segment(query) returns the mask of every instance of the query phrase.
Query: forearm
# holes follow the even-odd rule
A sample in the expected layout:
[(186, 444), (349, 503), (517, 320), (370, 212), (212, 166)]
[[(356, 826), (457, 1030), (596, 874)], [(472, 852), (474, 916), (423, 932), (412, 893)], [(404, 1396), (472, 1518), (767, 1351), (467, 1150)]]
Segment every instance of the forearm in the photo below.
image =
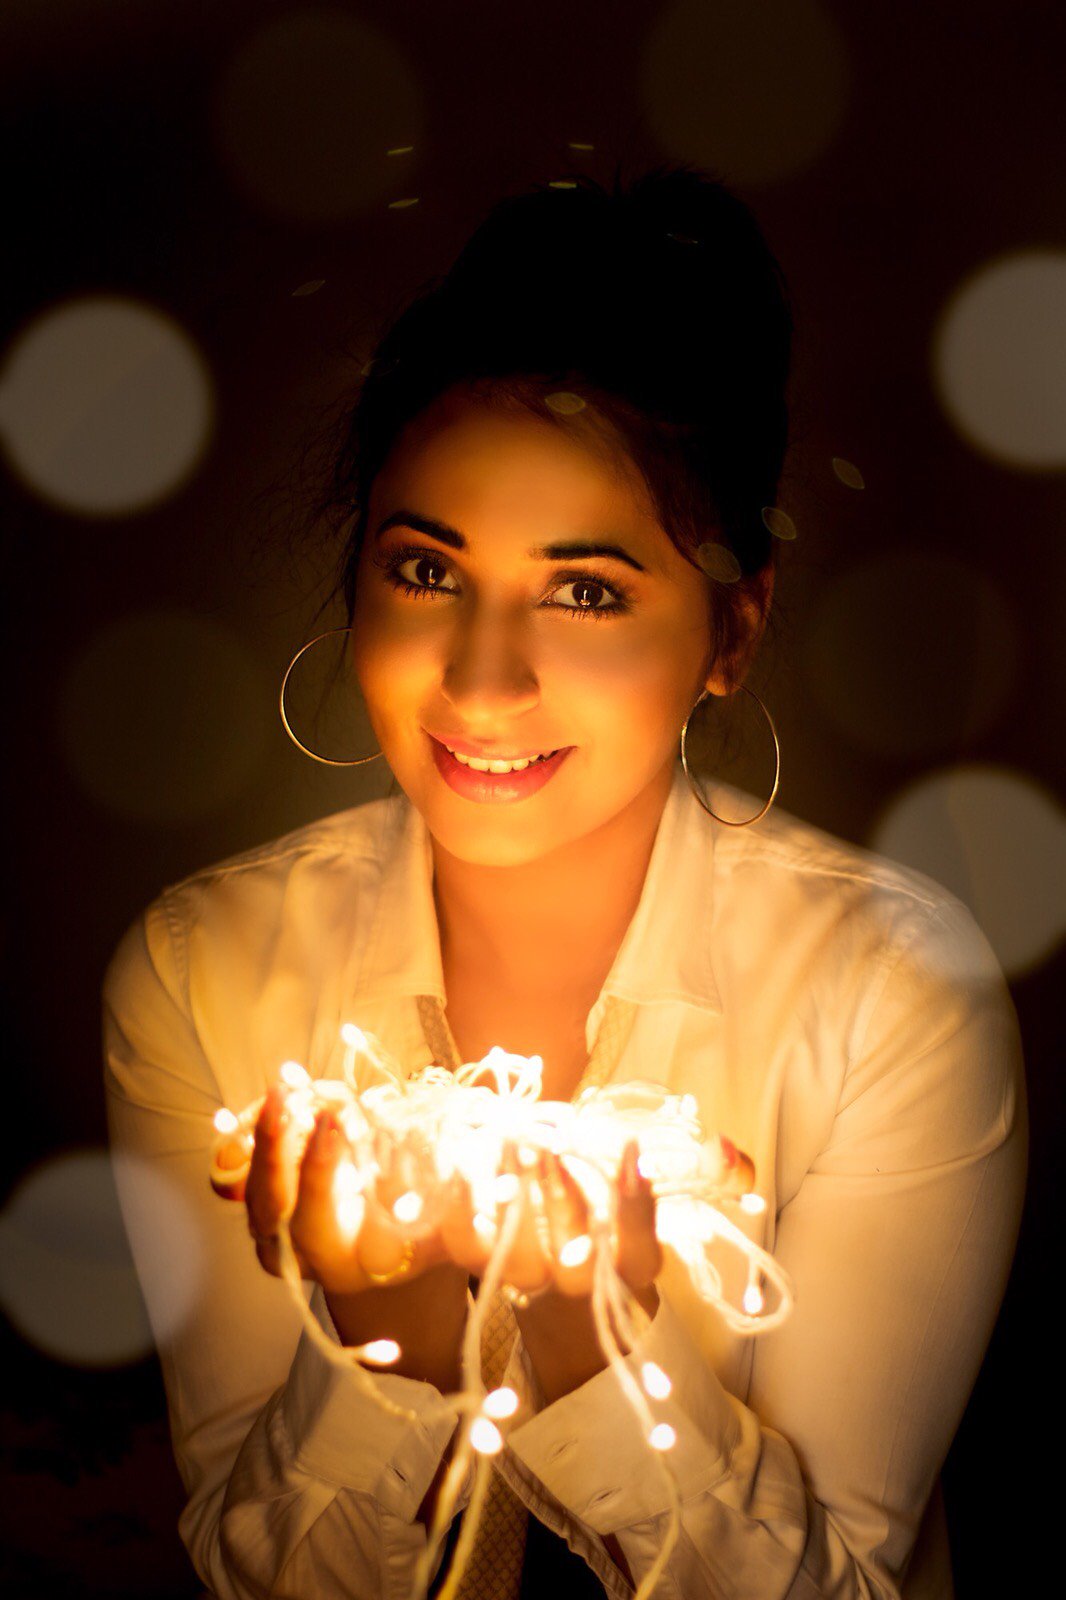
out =
[[(349, 1347), (384, 1338), (394, 1339), (400, 1346), (400, 1357), (389, 1369), (392, 1373), (430, 1383), (442, 1393), (455, 1392), (461, 1385), (461, 1352), (468, 1307), (468, 1279), (465, 1270), (450, 1263), (440, 1263), (411, 1282), (403, 1281), (348, 1296), (325, 1294), (326, 1303), (341, 1342)], [(433, 1283), (433, 1316), (425, 1315), (426, 1290)]]
[[(551, 1404), (578, 1388), (606, 1369), (608, 1363), (597, 1334), (590, 1298), (586, 1296), (567, 1296), (550, 1289), (521, 1309), (516, 1309), (516, 1317), (525, 1350), (547, 1404)], [(635, 1296), (649, 1317), (654, 1318), (660, 1300), (653, 1284)], [(629, 1352), (622, 1344), (623, 1353)]]

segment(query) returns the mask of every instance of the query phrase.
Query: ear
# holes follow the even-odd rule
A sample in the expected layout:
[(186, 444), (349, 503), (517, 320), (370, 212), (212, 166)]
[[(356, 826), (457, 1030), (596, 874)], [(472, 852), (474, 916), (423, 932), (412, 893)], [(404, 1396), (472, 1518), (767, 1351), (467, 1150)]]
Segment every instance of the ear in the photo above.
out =
[(772, 561), (738, 585), (740, 592), (738, 597), (742, 618), (741, 638), (731, 655), (720, 657), (705, 681), (705, 688), (716, 696), (727, 696), (735, 692), (746, 677), (758, 648), (770, 613), (774, 589), (775, 569)]

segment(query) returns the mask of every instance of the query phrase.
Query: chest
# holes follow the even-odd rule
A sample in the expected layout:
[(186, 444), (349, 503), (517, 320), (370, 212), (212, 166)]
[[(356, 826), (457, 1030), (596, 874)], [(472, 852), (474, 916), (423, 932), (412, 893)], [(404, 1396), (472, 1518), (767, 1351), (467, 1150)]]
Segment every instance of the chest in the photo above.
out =
[(536, 994), (504, 994), (464, 978), (454, 977), (448, 981), (446, 1014), (461, 1060), (478, 1061), (495, 1045), (520, 1055), (539, 1055), (544, 1062), (542, 1098), (570, 1100), (587, 1067), (586, 1020), (599, 990), (586, 987)]

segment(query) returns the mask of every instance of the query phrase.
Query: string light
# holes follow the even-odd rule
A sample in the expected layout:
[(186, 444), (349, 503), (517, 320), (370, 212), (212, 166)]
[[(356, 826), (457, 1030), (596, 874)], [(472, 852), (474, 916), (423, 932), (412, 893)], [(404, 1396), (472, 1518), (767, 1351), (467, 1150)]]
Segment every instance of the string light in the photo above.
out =
[(661, 1400), (667, 1398), (671, 1392), (672, 1384), (667, 1374), (654, 1362), (649, 1361), (644, 1363), (641, 1370), (644, 1387), (647, 1392), (652, 1398)]
[(489, 1418), (503, 1419), (514, 1414), (519, 1406), (519, 1398), (514, 1390), (506, 1386), (495, 1389), (485, 1396), (482, 1409)]
[[(588, 1229), (558, 1247), (558, 1265), (571, 1271), (592, 1264), (591, 1310), (602, 1350), (643, 1430), (668, 1492), (669, 1519), (655, 1560), (637, 1588), (635, 1600), (648, 1600), (680, 1532), (680, 1491), (667, 1457), (677, 1438), (670, 1424), (656, 1421), (645, 1396), (664, 1401), (671, 1392), (671, 1379), (655, 1362), (643, 1362), (638, 1383), (625, 1358), (650, 1323), (615, 1268), (615, 1196), (622, 1155), (630, 1141), (638, 1143), (638, 1170), (653, 1189), (657, 1238), (674, 1252), (698, 1294), (736, 1334), (765, 1333), (790, 1313), (793, 1295), (786, 1273), (729, 1214), (755, 1218), (767, 1204), (754, 1190), (753, 1163), (726, 1136), (704, 1133), (695, 1097), (645, 1081), (590, 1087), (573, 1102), (541, 1100), (543, 1061), (493, 1048), (483, 1060), (450, 1071), (435, 1065), (407, 1078), (372, 1036), (348, 1021), (340, 1030), (344, 1051), (341, 1079), (314, 1079), (300, 1063), (286, 1060), (279, 1073), (286, 1152), (299, 1161), (321, 1110), (331, 1110), (344, 1141), (332, 1188), (337, 1226), (353, 1246), (370, 1205), (399, 1240), (430, 1235), (442, 1218), (450, 1184), (459, 1179), (470, 1188), (472, 1229), (489, 1256), (464, 1330), (461, 1390), (440, 1398), (440, 1407), (460, 1413), (461, 1423), (414, 1582), (424, 1589), (430, 1581), (429, 1562), (452, 1519), (472, 1465), (475, 1479), (447, 1583), (454, 1586), (473, 1543), (494, 1457), (506, 1443), (497, 1423), (516, 1415), (520, 1397), (507, 1386), (484, 1394), (480, 1371), (481, 1334), (489, 1302), (499, 1288), (522, 1305), (526, 1294), (503, 1281), (527, 1206), (532, 1209), (542, 1247), (550, 1259), (552, 1244), (537, 1171), (546, 1153), (561, 1161), (585, 1203)], [(391, 1413), (414, 1420), (414, 1413), (387, 1398), (366, 1366), (391, 1366), (401, 1355), (395, 1340), (379, 1340), (346, 1349), (327, 1337), (308, 1307), (286, 1219), (280, 1219), (278, 1235), (280, 1270), (311, 1338), (330, 1361), (348, 1367), (366, 1394)], [(215, 1114), (210, 1179), (217, 1192), (241, 1199), (265, 1095), (238, 1112), (223, 1107)], [(748, 1270), (739, 1307), (725, 1290), (737, 1275), (724, 1269), (731, 1254)]]

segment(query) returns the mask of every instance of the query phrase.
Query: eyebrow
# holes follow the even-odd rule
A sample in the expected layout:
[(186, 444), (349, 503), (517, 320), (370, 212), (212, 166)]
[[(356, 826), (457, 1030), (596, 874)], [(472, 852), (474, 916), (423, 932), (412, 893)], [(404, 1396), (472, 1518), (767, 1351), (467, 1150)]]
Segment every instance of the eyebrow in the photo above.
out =
[[(648, 570), (622, 547), (614, 544), (576, 540), (554, 542), (527, 550), (527, 556), (534, 560), (613, 558), (643, 573)], [(467, 541), (459, 531), (445, 523), (409, 510), (401, 509), (385, 517), (377, 528), (375, 537), (379, 537), (395, 526), (405, 526), (424, 534), (451, 548), (461, 551), (466, 549)]]

